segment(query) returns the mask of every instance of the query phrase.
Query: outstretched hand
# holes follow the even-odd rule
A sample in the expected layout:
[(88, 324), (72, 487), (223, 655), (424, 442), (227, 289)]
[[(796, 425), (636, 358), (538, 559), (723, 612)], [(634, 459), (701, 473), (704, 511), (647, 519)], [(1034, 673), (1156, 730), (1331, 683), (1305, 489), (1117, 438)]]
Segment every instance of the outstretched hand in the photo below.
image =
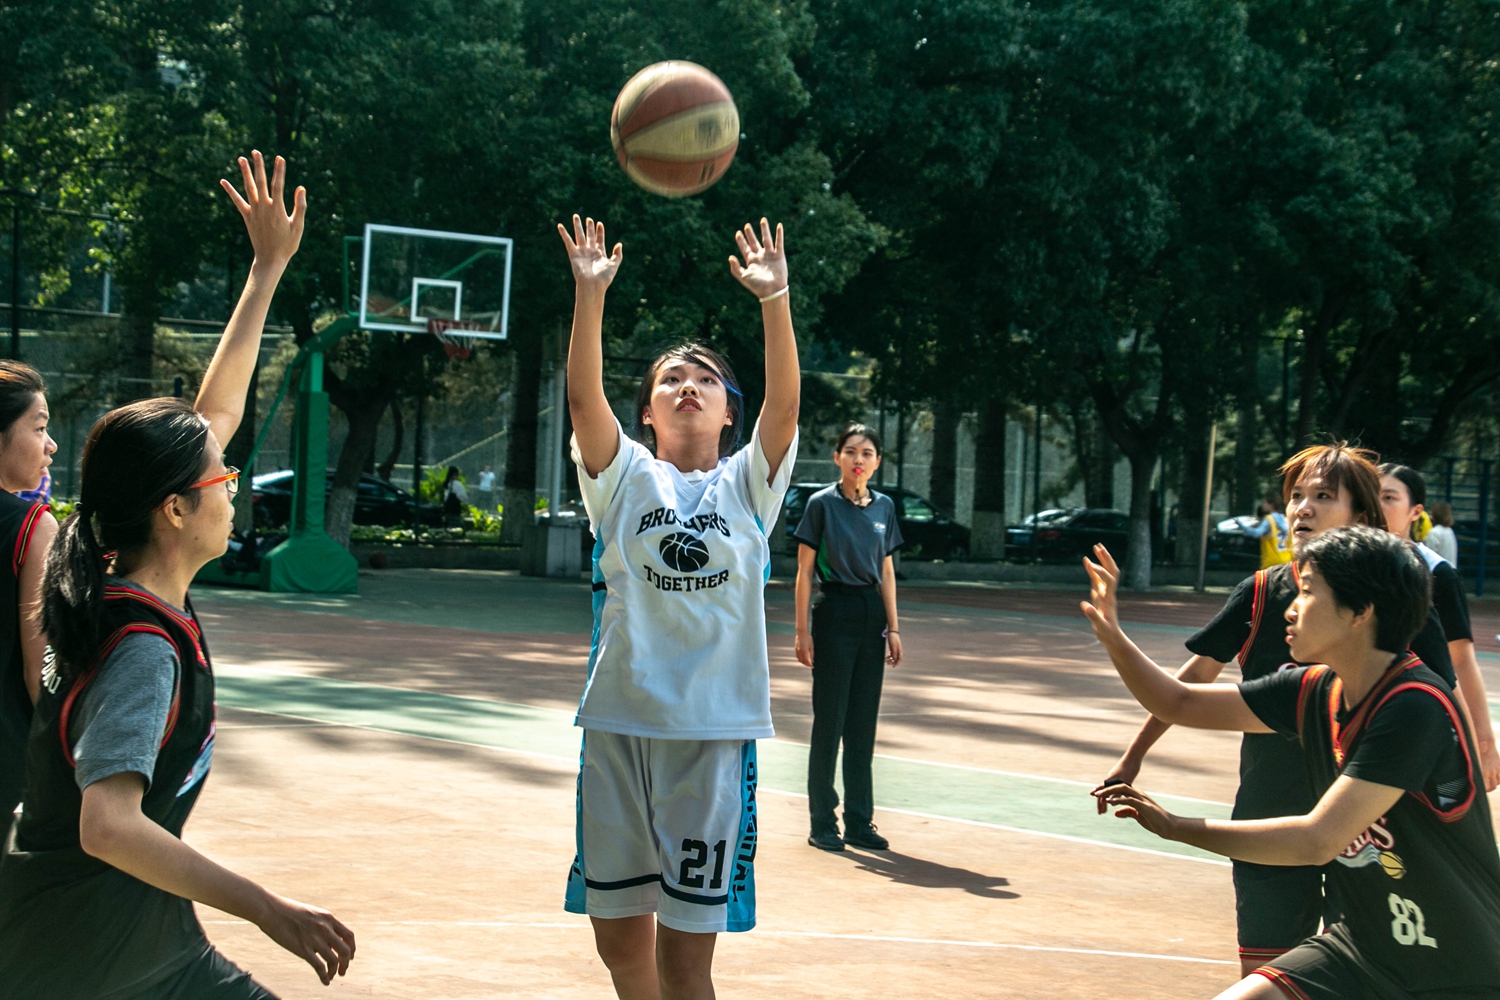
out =
[(1095, 544), (1094, 553), (1099, 560), (1098, 564), (1085, 556), (1083, 563), (1091, 581), (1090, 601), (1081, 603), (1081, 609), (1093, 626), (1097, 638), (1103, 643), (1120, 631), (1116, 596), (1118, 591), (1120, 572), (1114, 559), (1103, 544)]
[(254, 252), (256, 263), (282, 268), (298, 250), (304, 227), (306, 208), (306, 189), (299, 185), (294, 191), (294, 209), (289, 216), (284, 207), (285, 160), (280, 156), (275, 157), (273, 173), (268, 182), (262, 153), (252, 150), (253, 165), (244, 157), (238, 157), (245, 192), (243, 197), (227, 179), (221, 179), (220, 183), (245, 222)]
[(1114, 807), (1116, 817), (1134, 819), (1143, 827), (1157, 836), (1169, 839), (1174, 817), (1148, 796), (1126, 783), (1115, 783), (1096, 789), (1093, 793), (1100, 803), (1102, 813), (1105, 808)]
[(271, 894), (272, 907), (261, 925), (263, 931), (278, 944), (310, 965), (326, 987), (335, 976), (345, 976), (355, 953), (355, 935), (328, 911), (293, 900)]
[(759, 238), (749, 223), (735, 233), (735, 240), (743, 261), (731, 254), (729, 261), (731, 274), (746, 288), (759, 298), (763, 299), (787, 287), (789, 279), (784, 247), (783, 226), (778, 222), (773, 238), (768, 220), (763, 217), (760, 221), (761, 232)]
[(565, 245), (574, 277), (580, 290), (604, 291), (611, 283), (622, 261), (623, 247), (618, 241), (611, 252), (606, 252), (605, 226), (602, 221), (596, 222), (590, 218), (583, 220), (575, 213), (572, 218), (573, 231), (571, 235), (562, 224), (558, 224), (558, 231)]

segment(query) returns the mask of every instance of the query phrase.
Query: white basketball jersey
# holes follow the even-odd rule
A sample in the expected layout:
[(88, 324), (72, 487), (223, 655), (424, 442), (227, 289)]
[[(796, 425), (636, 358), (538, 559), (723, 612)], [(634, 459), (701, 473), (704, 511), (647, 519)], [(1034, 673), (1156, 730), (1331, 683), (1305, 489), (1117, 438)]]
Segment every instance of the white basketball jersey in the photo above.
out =
[(572, 441), (583, 499), (594, 535), (595, 635), (588, 680), (575, 722), (579, 727), (634, 736), (702, 740), (772, 737), (763, 590), (771, 569), (767, 534), (775, 524), (796, 457), (796, 438), (779, 465), (774, 483), (767, 485), (769, 464), (761, 449), (757, 426), (749, 444), (708, 472), (683, 473), (619, 431), (619, 450), (612, 464), (591, 480)]

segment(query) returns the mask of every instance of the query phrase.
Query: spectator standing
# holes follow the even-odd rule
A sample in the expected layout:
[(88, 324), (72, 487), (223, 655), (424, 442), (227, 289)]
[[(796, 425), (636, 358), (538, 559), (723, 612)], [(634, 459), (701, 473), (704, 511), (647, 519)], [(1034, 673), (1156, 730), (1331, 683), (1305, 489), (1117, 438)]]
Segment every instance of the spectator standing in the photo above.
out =
[(443, 511), (446, 523), (451, 527), (459, 525), (470, 504), (469, 496), (461, 477), (461, 469), (457, 466), (449, 466), (442, 490)]
[(1432, 521), (1432, 526), (1421, 542), (1455, 567), (1458, 567), (1458, 547), (1455, 533), (1453, 529), (1453, 518), (1451, 505), (1445, 502), (1435, 502), (1428, 511)]
[[(812, 495), (795, 535), (799, 543), (795, 594), (797, 659), (813, 670), (813, 720), (808, 779), (811, 830), (808, 843), (826, 851), (843, 851), (845, 844), (882, 851), (890, 846), (872, 824), (873, 804), (872, 759), (885, 664), (898, 665), (902, 657), (896, 605), (896, 584), (892, 555), (902, 543), (894, 501), (869, 489), (868, 481), (881, 463), (880, 438), (870, 427), (852, 423), (838, 437), (833, 460), (840, 470), (839, 482)], [(833, 779), (841, 741), (843, 746), (844, 833), (841, 839), (834, 811), (839, 802)], [(817, 576), (822, 596), (809, 615), (813, 575)]]
[(1266, 569), (1292, 560), (1292, 554), (1288, 526), (1285, 516), (1280, 510), (1281, 502), (1279, 495), (1272, 491), (1266, 495), (1259, 508), (1260, 520), (1253, 534), (1260, 538), (1260, 569)]
[(490, 466), (486, 464), (479, 475), (478, 488), (480, 505), (487, 514), (493, 514), (495, 507), (494, 485), (496, 477)]

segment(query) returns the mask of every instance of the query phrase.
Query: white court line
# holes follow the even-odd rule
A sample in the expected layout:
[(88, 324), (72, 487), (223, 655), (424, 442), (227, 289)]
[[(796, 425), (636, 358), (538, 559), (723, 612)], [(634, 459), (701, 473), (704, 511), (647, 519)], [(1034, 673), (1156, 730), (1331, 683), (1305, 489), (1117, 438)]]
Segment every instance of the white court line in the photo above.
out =
[[(1098, 949), (1074, 948), (998, 942), (806, 931), (758, 929), (752, 932), (758, 935), (800, 938), (984, 949), (997, 949), (1107, 957), (1115, 957), (1199, 964), (1238, 965), (1238, 962), (1183, 956)], [(551, 929), (588, 930), (590, 925), (582, 922), (462, 921), (400, 920), (396, 921), (360, 921), (360, 926), (430, 927), (465, 927), (499, 929)], [(247, 920), (204, 920), (205, 925), (247, 925)]]
[[(883, 759), (958, 770), (1055, 783), (1091, 789), (1096, 787), (1098, 783), (967, 765), (878, 753), (874, 757)], [(1181, 795), (1169, 792), (1160, 792), (1161, 797), (1169, 797), (1181, 801), (1232, 808), (1231, 804), (1217, 801)], [(781, 743), (809, 748), (809, 744), (775, 737), (762, 742)]]
[[(1109, 848), (1173, 859), (1230, 867), (1231, 861), (1197, 857), (1190, 855), (1163, 851), (1073, 836), (966, 819), (957, 817), (882, 806), (877, 806), (876, 811), (955, 823), (1100, 847)], [(807, 798), (807, 794), (762, 787), (761, 791), (797, 798)]]
[[(880, 811), (955, 823), (1088, 845), (1214, 865), (1229, 866), (1229, 862), (1078, 837), (897, 808), (880, 807)], [(507, 747), (399, 731), (370, 726), (328, 721), (255, 709), (237, 708), (237, 710), (321, 723), (327, 725), (471, 747), (566, 763), (576, 766), (577, 758), (516, 749)], [(765, 787), (760, 791), (792, 797), (807, 798), (806, 794)]]

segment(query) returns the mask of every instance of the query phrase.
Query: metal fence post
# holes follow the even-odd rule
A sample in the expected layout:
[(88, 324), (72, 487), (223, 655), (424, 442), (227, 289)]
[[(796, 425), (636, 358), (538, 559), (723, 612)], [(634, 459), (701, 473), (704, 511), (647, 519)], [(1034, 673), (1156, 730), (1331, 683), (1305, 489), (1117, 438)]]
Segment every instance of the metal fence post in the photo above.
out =
[(1493, 460), (1486, 459), (1481, 461), (1481, 471), (1478, 506), (1479, 511), (1478, 556), (1475, 596), (1483, 596), (1486, 575), (1489, 508), (1489, 497), (1490, 477)]
[(1455, 457), (1449, 457), (1445, 459), (1446, 466), (1445, 473), (1445, 500), (1451, 507), (1452, 499), (1453, 475), (1456, 459)]

